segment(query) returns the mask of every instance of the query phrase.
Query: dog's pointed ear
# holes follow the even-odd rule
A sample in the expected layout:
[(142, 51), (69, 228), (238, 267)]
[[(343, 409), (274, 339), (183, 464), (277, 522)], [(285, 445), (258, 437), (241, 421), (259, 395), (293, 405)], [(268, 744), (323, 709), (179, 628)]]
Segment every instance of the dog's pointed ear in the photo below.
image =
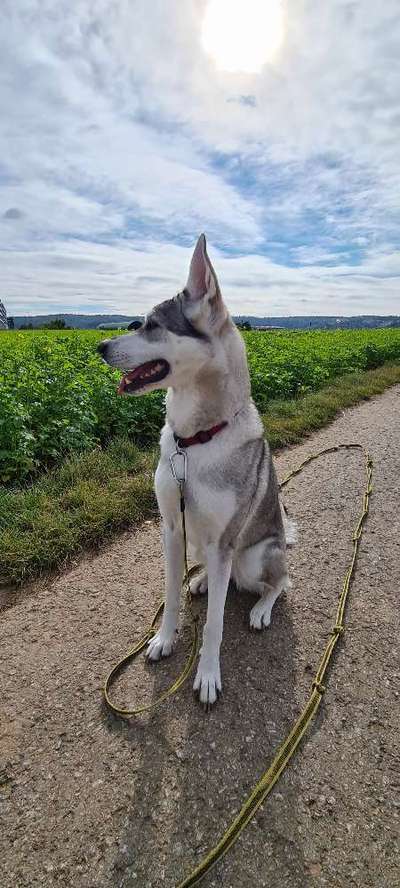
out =
[(195, 302), (202, 299), (206, 294), (210, 300), (220, 295), (218, 280), (207, 253), (205, 235), (201, 234), (195, 247), (191, 261), (188, 280), (185, 290), (191, 301)]

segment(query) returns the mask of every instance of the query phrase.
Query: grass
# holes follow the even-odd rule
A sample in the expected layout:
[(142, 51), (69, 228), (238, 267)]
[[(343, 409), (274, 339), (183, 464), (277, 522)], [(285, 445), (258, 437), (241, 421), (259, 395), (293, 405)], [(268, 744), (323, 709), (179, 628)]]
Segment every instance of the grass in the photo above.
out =
[(358, 371), (338, 378), (321, 389), (308, 393), (302, 397), (285, 401), (280, 400), (272, 401), (262, 418), (268, 439), (273, 450), (299, 442), (313, 432), (329, 423), (342, 410), (381, 393), (390, 386), (400, 382), (400, 364), (387, 364), (371, 371)]
[(4, 491), (0, 493), (0, 584), (21, 583), (48, 569), (60, 566), (73, 556), (90, 547), (102, 543), (117, 530), (129, 525), (136, 526), (157, 512), (153, 489), (153, 477), (156, 461), (156, 451), (145, 452), (126, 439), (115, 439), (105, 451), (100, 449), (71, 457), (59, 468), (50, 472), (29, 488), (12, 492)]
[[(145, 519), (157, 514), (153, 485), (153, 474), (158, 454), (156, 449), (144, 451), (128, 440), (120, 438), (113, 440), (108, 447), (70, 458), (59, 468), (49, 473), (29, 488), (13, 491), (0, 491), (0, 584), (20, 584), (49, 569), (61, 566), (74, 556), (88, 548), (100, 545), (123, 527), (137, 527)], [(272, 450), (295, 443), (332, 420), (339, 411), (382, 392), (391, 385), (400, 382), (400, 364), (389, 364), (374, 370), (353, 373), (339, 378), (318, 391), (287, 401), (271, 401), (262, 418)]]

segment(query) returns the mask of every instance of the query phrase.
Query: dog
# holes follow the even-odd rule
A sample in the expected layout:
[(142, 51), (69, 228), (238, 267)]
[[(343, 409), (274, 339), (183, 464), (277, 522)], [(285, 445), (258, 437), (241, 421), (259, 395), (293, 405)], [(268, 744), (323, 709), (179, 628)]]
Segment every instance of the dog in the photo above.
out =
[(287, 518), (280, 499), (275, 470), (261, 420), (251, 396), (250, 381), (244, 342), (225, 305), (214, 269), (207, 253), (206, 240), (202, 233), (195, 246), (186, 287), (173, 298), (159, 304), (148, 314), (139, 330), (100, 343), (98, 350), (107, 364), (124, 372), (118, 390), (121, 394), (140, 395), (159, 389), (166, 389), (166, 422), (161, 434), (161, 454), (155, 477), (155, 489), (163, 524), (163, 543), (166, 571), (164, 611), (159, 631), (148, 641), (147, 658), (152, 662), (171, 654), (177, 639), (184, 559), (179, 490), (171, 469), (171, 454), (187, 454), (187, 475), (184, 490), (189, 555), (203, 569), (192, 584), (192, 594), (208, 593), (207, 615), (194, 687), (201, 702), (208, 707), (214, 704), (222, 690), (220, 658), (225, 601), (230, 580), (238, 587), (258, 593), (259, 599), (250, 612), (250, 627), (258, 630), (269, 626), (273, 605), (278, 597), (289, 585), (286, 555), (286, 544), (295, 542), (295, 527)]

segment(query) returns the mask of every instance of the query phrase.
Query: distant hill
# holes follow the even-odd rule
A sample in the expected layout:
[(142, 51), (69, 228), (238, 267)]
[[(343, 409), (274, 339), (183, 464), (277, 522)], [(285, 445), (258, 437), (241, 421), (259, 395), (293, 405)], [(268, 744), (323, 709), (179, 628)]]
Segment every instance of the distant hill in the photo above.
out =
[(23, 324), (31, 324), (35, 327), (40, 327), (57, 319), (65, 320), (67, 326), (79, 329), (95, 329), (101, 324), (107, 323), (127, 325), (134, 320), (143, 319), (139, 316), (113, 315), (104, 314), (92, 315), (61, 313), (56, 314), (23, 316), (14, 316), (15, 327), (18, 328)]
[(400, 316), (383, 316), (367, 315), (343, 317), (331, 316), (302, 316), (280, 317), (257, 317), (245, 315), (241, 316), (237, 316), (233, 319), (238, 323), (248, 321), (252, 327), (259, 326), (275, 326), (287, 329), (333, 329), (338, 328), (343, 329), (370, 328), (400, 326)]
[[(233, 318), (238, 323), (246, 321), (250, 323), (252, 327), (261, 326), (276, 326), (288, 329), (311, 329), (358, 328), (395, 327), (400, 327), (400, 316), (384, 316), (366, 315), (346, 317), (328, 316), (303, 316), (281, 317), (239, 315)], [(19, 328), (22, 324), (31, 324), (35, 327), (39, 327), (57, 319), (63, 319), (68, 326), (79, 329), (94, 329), (101, 325), (108, 324), (126, 326), (133, 320), (142, 320), (141, 316), (137, 316), (98, 314), (94, 315), (74, 314), (51, 314), (47, 315), (14, 316), (15, 327)]]

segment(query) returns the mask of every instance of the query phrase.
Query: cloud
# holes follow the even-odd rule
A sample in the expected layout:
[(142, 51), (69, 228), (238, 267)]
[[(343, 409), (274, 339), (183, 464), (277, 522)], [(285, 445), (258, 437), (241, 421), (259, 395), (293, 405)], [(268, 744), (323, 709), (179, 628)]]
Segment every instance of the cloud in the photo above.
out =
[(399, 262), (400, 168), (398, 163), (400, 74), (397, 62), (400, 28), (397, 0), (356, 4), (342, 0), (329, 0), (321, 7), (309, 0), (301, 4), (286, 0), (286, 37), (281, 50), (258, 76), (219, 72), (199, 44), (204, 1), (153, 0), (151, 17), (143, 4), (106, 0), (57, 3), (50, 17), (40, 0), (24, 0), (23, 5), (4, 3), (0, 12), (0, 47), (4, 76), (0, 88), (4, 124), (0, 136), (0, 179), (2, 199), (0, 294), (10, 313), (86, 309), (95, 304), (107, 311), (130, 310), (130, 299), (137, 300), (140, 312), (183, 284), (192, 242), (201, 229), (208, 233), (233, 312), (296, 314), (298, 301), (307, 300), (308, 312), (348, 314), (364, 301), (366, 312), (395, 313), (400, 273)]
[(350, 254), (350, 250), (339, 250), (335, 252), (331, 249), (311, 246), (309, 245), (302, 245), (291, 249), (291, 253), (294, 261), (300, 265), (307, 265), (311, 266), (316, 265), (320, 266), (323, 265), (337, 265), (342, 261), (349, 258)]
[(237, 96), (234, 96), (227, 99), (228, 102), (236, 102), (245, 106), (252, 107), (256, 107), (256, 100), (254, 95), (241, 95)]
[(2, 218), (6, 220), (15, 220), (22, 219), (24, 214), (17, 208), (15, 207), (11, 207), (5, 211)]
[[(65, 311), (143, 313), (156, 303), (175, 294), (186, 282), (191, 249), (180, 245), (148, 240), (133, 245), (124, 240), (106, 244), (77, 240), (39, 244), (35, 251), (3, 252), (2, 271), (5, 290), (13, 294), (11, 314), (31, 313), (32, 297), (37, 313)], [(378, 259), (373, 253), (359, 268), (344, 264), (330, 268), (321, 266), (289, 267), (277, 264), (261, 254), (227, 256), (210, 243), (209, 249), (218, 274), (224, 296), (232, 313), (273, 314), (282, 315), (299, 314), (298, 305), (301, 300), (308, 300), (307, 312), (318, 315), (367, 313), (394, 314), (398, 311), (398, 278), (400, 274), (400, 253), (383, 254)]]

